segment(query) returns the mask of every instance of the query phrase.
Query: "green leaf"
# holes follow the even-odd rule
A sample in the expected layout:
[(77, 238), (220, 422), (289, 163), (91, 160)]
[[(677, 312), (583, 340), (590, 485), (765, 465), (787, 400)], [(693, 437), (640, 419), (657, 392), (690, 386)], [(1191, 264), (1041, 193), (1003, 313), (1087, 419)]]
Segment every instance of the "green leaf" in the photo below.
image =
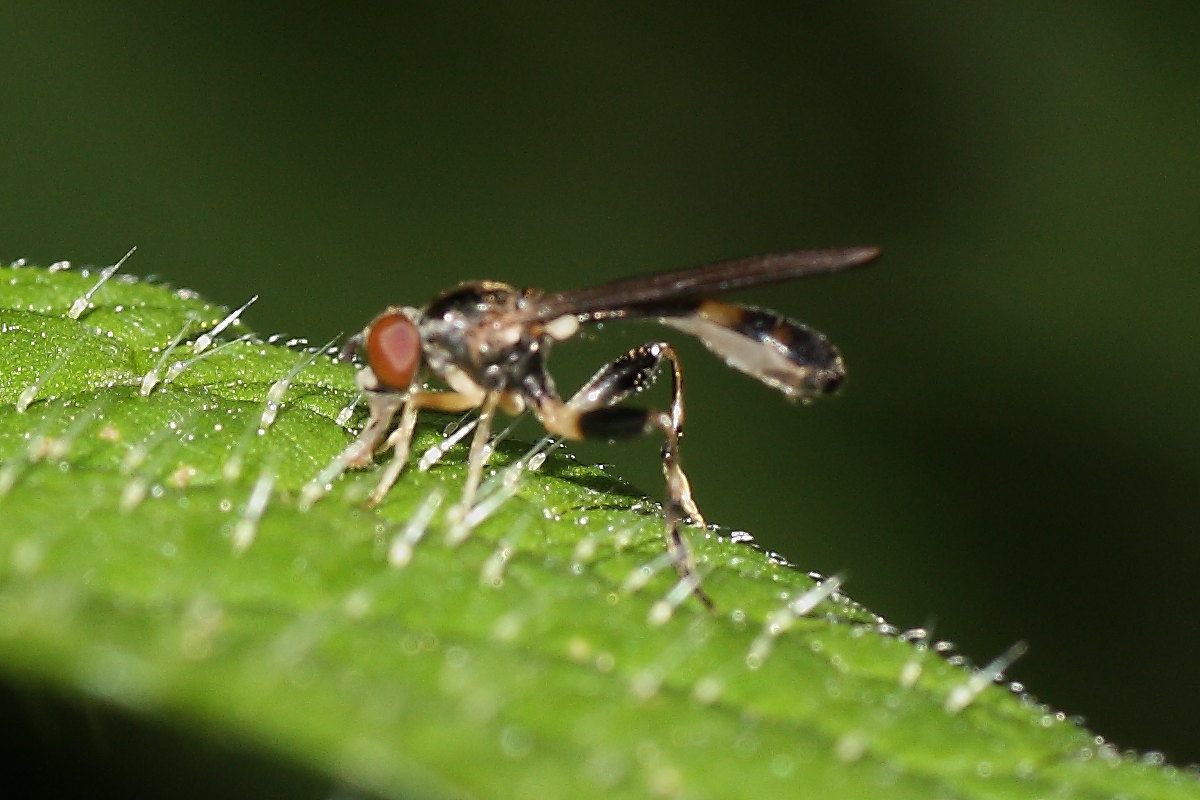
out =
[[(453, 505), (464, 477), (462, 444), (425, 472), (411, 465), (378, 510), (361, 505), (380, 468), (344, 476), (310, 509), (297, 502), (302, 490), (354, 436), (366, 413), (359, 407), (345, 426), (336, 420), (356, 400), (352, 368), (321, 353), (258, 340), (236, 321), (202, 353), (194, 342), (228, 313), (186, 291), (118, 278), (99, 288), (77, 320), (67, 312), (98, 281), (97, 273), (24, 267), (0, 269), (0, 668), (14, 686), (40, 686), (205, 739), (229, 737), (348, 784), (388, 797), (729, 797), (1196, 798), (1200, 787), (1192, 775), (1118, 752), (1075, 723), (940, 654), (918, 635), (902, 635), (837, 591), (801, 617), (787, 610), (837, 586), (799, 572), (721, 528), (689, 531), (716, 614), (687, 597), (668, 619), (656, 617), (676, 580), (663, 556), (659, 505), (556, 446), (538, 467), (526, 445), (505, 441), (497, 448), (485, 494), (504, 501), (458, 546), (448, 545), (443, 517), (414, 527), (414, 515)], [(430, 415), (419, 430), (415, 456), (442, 441), (449, 419)], [(407, 553), (396, 541), (425, 533)]]

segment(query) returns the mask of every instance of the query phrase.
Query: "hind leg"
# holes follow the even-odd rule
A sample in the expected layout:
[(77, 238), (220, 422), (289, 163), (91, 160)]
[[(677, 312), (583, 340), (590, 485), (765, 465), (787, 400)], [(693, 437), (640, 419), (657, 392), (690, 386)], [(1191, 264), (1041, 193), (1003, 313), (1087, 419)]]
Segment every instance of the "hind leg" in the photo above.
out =
[[(546, 429), (567, 439), (616, 441), (635, 438), (657, 431), (663, 436), (662, 465), (666, 486), (664, 509), (666, 520), (665, 540), (672, 562), (681, 577), (695, 584), (694, 593), (703, 604), (712, 609), (714, 604), (700, 588), (694, 560), (681, 528), (685, 520), (701, 526), (706, 524), (693, 498), (690, 483), (680, 464), (679, 450), (683, 429), (682, 375), (677, 354), (668, 343), (657, 342), (635, 348), (602, 368), (565, 403), (552, 397), (540, 397), (534, 408)], [(670, 408), (666, 411), (634, 407), (623, 404), (626, 399), (651, 385), (664, 360), (670, 362), (672, 379)]]

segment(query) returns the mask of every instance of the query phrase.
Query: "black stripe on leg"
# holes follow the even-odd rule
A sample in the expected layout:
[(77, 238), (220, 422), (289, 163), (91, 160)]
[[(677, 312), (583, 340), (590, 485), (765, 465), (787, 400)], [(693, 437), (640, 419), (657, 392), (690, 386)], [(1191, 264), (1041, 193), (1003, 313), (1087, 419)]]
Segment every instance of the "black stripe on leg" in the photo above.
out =
[(625, 440), (639, 437), (647, 431), (648, 423), (652, 413), (648, 410), (623, 406), (614, 406), (595, 409), (580, 414), (577, 421), (579, 431), (584, 439), (601, 439), (611, 441)]

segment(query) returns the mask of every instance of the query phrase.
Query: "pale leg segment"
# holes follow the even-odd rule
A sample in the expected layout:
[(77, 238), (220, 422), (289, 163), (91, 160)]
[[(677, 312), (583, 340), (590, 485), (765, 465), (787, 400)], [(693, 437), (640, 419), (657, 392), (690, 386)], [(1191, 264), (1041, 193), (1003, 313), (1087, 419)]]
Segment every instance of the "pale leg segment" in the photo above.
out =
[(479, 405), (481, 399), (458, 392), (439, 392), (413, 391), (407, 396), (383, 392), (368, 392), (370, 418), (358, 438), (347, 447), (339, 458), (347, 468), (362, 468), (370, 465), (396, 414), (400, 414), (400, 421), (382, 446), (392, 448), (392, 457), (368, 500), (368, 505), (378, 505), (398, 479), (407, 463), (418, 414), (423, 408), (454, 413), (468, 410)]
[(491, 392), (485, 397), (479, 411), (475, 430), (470, 447), (468, 459), (468, 472), (462, 496), (459, 503), (460, 512), (464, 517), (472, 506), (481, 481), (483, 472), (489, 453), (487, 446), (495, 413), (501, 397), (501, 393)]

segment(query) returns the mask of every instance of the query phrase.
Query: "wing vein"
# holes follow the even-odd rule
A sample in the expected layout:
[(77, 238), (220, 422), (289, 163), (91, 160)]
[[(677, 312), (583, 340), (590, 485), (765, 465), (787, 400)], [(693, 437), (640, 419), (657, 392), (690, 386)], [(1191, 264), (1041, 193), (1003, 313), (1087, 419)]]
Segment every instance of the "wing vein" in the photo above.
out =
[(566, 315), (595, 319), (629, 316), (647, 308), (810, 276), (835, 272), (869, 263), (877, 258), (880, 251), (874, 247), (794, 251), (762, 255), (714, 263), (704, 266), (618, 280), (588, 288), (552, 293), (543, 296), (526, 312), (529, 319), (548, 321)]

